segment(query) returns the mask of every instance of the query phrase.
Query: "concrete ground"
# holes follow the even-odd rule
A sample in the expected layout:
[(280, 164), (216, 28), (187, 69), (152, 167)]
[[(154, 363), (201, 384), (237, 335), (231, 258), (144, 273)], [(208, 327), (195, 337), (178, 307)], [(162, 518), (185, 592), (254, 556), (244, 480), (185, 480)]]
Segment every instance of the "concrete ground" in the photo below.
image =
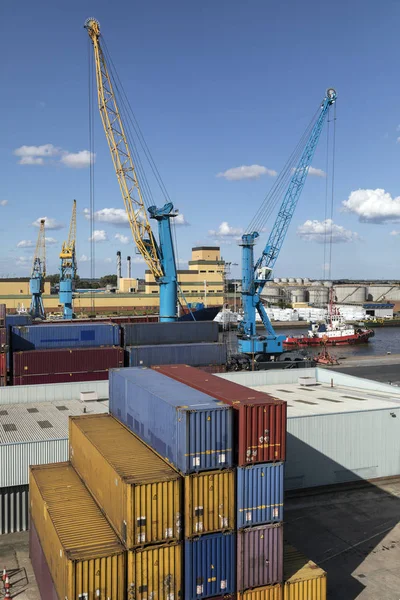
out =
[(400, 478), (373, 485), (367, 483), (361, 487), (356, 487), (310, 495), (287, 498), (285, 504), (285, 538), (324, 569), (328, 575), (328, 600), (400, 600)]
[(390, 383), (393, 385), (400, 385), (400, 355), (396, 354), (394, 355), (372, 356), (359, 356), (349, 357), (345, 359), (340, 359), (340, 365), (336, 366), (329, 365), (327, 368), (358, 377), (369, 379), (383, 383)]
[[(400, 478), (374, 484), (367, 483), (358, 487), (314, 493), (287, 498), (285, 504), (285, 538), (325, 570), (328, 575), (328, 600), (400, 600)], [(28, 554), (28, 532), (0, 536), (0, 567), (11, 571), (12, 597), (21, 600), (40, 600)]]

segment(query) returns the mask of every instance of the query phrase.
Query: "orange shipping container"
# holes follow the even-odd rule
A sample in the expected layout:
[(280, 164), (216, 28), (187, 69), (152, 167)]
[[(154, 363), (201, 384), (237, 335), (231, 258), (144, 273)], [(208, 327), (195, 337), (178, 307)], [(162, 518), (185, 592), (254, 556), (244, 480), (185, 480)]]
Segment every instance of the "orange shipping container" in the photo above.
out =
[(31, 515), (59, 598), (65, 600), (111, 598), (115, 600), (124, 600), (126, 596), (126, 554), (122, 545), (101, 511), (70, 464), (66, 463), (32, 466), (30, 472), (30, 507)]
[(117, 532), (128, 548), (168, 541), (178, 541), (181, 537), (181, 506), (182, 478), (172, 467), (165, 462), (138, 438), (110, 415), (84, 415), (70, 418), (69, 437), (71, 462)]
[[(260, 587), (249, 590), (238, 594), (238, 600), (283, 600), (283, 588), (281, 584), (276, 584), (278, 585)], [(309, 600), (315, 600), (311, 596)]]

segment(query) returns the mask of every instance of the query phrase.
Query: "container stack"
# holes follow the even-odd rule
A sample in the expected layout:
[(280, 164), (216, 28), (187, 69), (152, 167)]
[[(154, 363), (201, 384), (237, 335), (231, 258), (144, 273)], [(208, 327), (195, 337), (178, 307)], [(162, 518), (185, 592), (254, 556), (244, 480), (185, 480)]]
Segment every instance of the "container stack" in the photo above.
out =
[(194, 366), (218, 366), (226, 365), (227, 357), (226, 345), (218, 342), (219, 326), (214, 322), (189, 322), (154, 323), (131, 323), (122, 325), (122, 338), (126, 353), (126, 366), (133, 367), (141, 366), (146, 367), (153, 365), (185, 363)]
[(237, 466), (236, 493), (237, 560), (236, 564), (237, 582), (237, 592), (241, 594), (249, 590), (283, 583), (283, 499), (284, 463), (286, 452), (286, 403), (268, 395), (225, 380), (184, 365), (153, 367), (159, 372), (209, 395), (232, 408), (234, 412), (234, 436), (237, 451), (234, 457)]
[(118, 324), (108, 323), (75, 323), (67, 325), (63, 324), (43, 325), (13, 326), (11, 330), (12, 370), (13, 385), (45, 384), (84, 381), (103, 380), (108, 378), (109, 369), (123, 366), (124, 362), (123, 350), (120, 346), (120, 332)]
[(0, 387), (6, 386), (7, 382), (7, 362), (8, 350), (7, 339), (6, 316), (6, 304), (0, 304)]

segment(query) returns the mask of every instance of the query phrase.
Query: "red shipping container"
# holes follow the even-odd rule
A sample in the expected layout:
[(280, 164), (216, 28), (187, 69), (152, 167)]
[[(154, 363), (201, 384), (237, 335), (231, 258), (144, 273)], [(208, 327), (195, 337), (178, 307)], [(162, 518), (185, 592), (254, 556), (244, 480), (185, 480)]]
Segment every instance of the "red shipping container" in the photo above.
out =
[(87, 373), (95, 371), (103, 371), (113, 368), (119, 368), (124, 366), (124, 349), (117, 347), (101, 347), (97, 348), (78, 348), (64, 349), (36, 350), (21, 352), (15, 352), (13, 355), (13, 378), (24, 376), (73, 373)]
[(107, 380), (109, 373), (108, 369), (103, 371), (84, 372), (72, 373), (48, 374), (19, 376), (14, 378), (13, 383), (14, 386), (21, 385), (32, 385), (45, 384), (64, 383), (77, 382), (90, 381)]
[(245, 466), (251, 464), (275, 461), (284, 461), (286, 457), (286, 430), (287, 408), (286, 402), (275, 398), (268, 394), (251, 389), (204, 372), (199, 369), (185, 365), (166, 365), (152, 367), (153, 369), (178, 381), (232, 406), (236, 411), (235, 423), (236, 427), (235, 435), (237, 442), (237, 466)]
[(0, 347), (7, 345), (7, 330), (5, 327), (1, 327), (0, 330)]
[(2, 378), (6, 379), (7, 377), (7, 354), (3, 352), (0, 352), (0, 378)]
[(6, 305), (4, 304), (0, 304), (0, 322), (3, 324), (5, 324), (6, 314)]

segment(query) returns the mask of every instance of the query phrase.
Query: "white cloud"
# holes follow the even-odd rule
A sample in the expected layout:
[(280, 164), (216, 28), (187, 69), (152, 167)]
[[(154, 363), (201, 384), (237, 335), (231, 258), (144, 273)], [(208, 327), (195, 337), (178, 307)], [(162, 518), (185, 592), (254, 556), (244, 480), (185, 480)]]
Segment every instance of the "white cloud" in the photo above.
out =
[(399, 143), (400, 143), (400, 137), (397, 137), (396, 142)]
[(21, 266), (26, 267), (27, 265), (32, 263), (33, 257), (31, 256), (18, 256), (16, 260), (16, 266)]
[(113, 261), (113, 259), (109, 257), (108, 257), (104, 259), (104, 262), (108, 264), (112, 263)]
[(308, 175), (313, 176), (322, 177), (326, 177), (326, 172), (321, 169), (310, 166), (308, 171)]
[[(125, 210), (121, 208), (104, 208), (100, 210), (94, 212), (94, 220), (100, 222), (104, 222), (109, 223), (115, 225), (124, 225), (129, 226), (129, 222), (128, 217)], [(87, 219), (90, 219), (90, 213), (89, 209), (85, 208), (84, 210), (84, 214)]]
[(319, 243), (323, 243), (332, 239), (332, 243), (338, 243), (353, 242), (359, 240), (358, 234), (349, 230), (347, 230), (342, 226), (335, 224), (330, 218), (324, 221), (312, 220), (308, 220), (302, 225), (298, 227), (297, 232), (300, 238), (306, 241), (311, 241)]
[(78, 262), (84, 263), (85, 262), (89, 262), (90, 260), (91, 259), (87, 256), (88, 255), (82, 254), (80, 258), (79, 257)]
[(236, 181), (246, 179), (257, 179), (264, 175), (268, 175), (274, 177), (278, 174), (276, 171), (260, 165), (242, 165), (242, 166), (231, 168), (223, 172), (218, 173), (216, 177), (221, 177), (227, 180)]
[(224, 221), (219, 226), (217, 230), (209, 230), (207, 234), (211, 237), (220, 238), (232, 238), (239, 239), (243, 232), (243, 228), (239, 228), (231, 227), (228, 222)]
[(53, 245), (58, 243), (58, 242), (55, 238), (49, 237), (45, 237), (46, 246), (47, 245)]
[(361, 189), (351, 192), (348, 199), (342, 202), (343, 212), (350, 212), (357, 215), (361, 222), (384, 223), (400, 221), (400, 196), (392, 198), (390, 194), (383, 189)]
[(32, 146), (24, 145), (14, 150), (13, 154), (19, 158), (19, 164), (24, 165), (63, 165), (70, 168), (85, 168), (95, 161), (95, 155), (87, 150), (82, 150), (75, 153), (69, 151), (55, 146), (51, 143), (38, 146)]
[(6, 206), (8, 204), (8, 200), (0, 200), (0, 206)]
[(107, 241), (108, 239), (106, 232), (103, 230), (94, 230), (93, 235), (93, 236), (89, 238), (89, 241), (94, 241), (95, 243)]
[(36, 227), (40, 227), (40, 223), (44, 218), (45, 222), (45, 229), (50, 230), (57, 230), (61, 229), (65, 226), (64, 225), (60, 223), (55, 219), (46, 216), (44, 217), (40, 217), (33, 222), (32, 224)]
[(28, 248), (35, 247), (35, 243), (33, 241), (29, 240), (21, 240), (21, 241), (17, 243), (17, 247), (20, 248)]
[(139, 254), (140, 255), (136, 255), (131, 258), (131, 262), (134, 263), (141, 264), (145, 263), (145, 261), (143, 257)]
[(129, 237), (122, 234), (118, 233), (113, 236), (122, 244), (128, 244), (129, 242)]
[(400, 235), (400, 231), (394, 230), (390, 232), (391, 237), (392, 236), (396, 236)]
[(76, 153), (64, 152), (60, 162), (70, 168), (84, 168), (95, 162), (95, 154), (90, 152), (87, 150), (83, 150)]
[(172, 219), (172, 221), (175, 225), (180, 226), (188, 226), (191, 224), (186, 221), (184, 216), (182, 213), (178, 213), (177, 216)]

